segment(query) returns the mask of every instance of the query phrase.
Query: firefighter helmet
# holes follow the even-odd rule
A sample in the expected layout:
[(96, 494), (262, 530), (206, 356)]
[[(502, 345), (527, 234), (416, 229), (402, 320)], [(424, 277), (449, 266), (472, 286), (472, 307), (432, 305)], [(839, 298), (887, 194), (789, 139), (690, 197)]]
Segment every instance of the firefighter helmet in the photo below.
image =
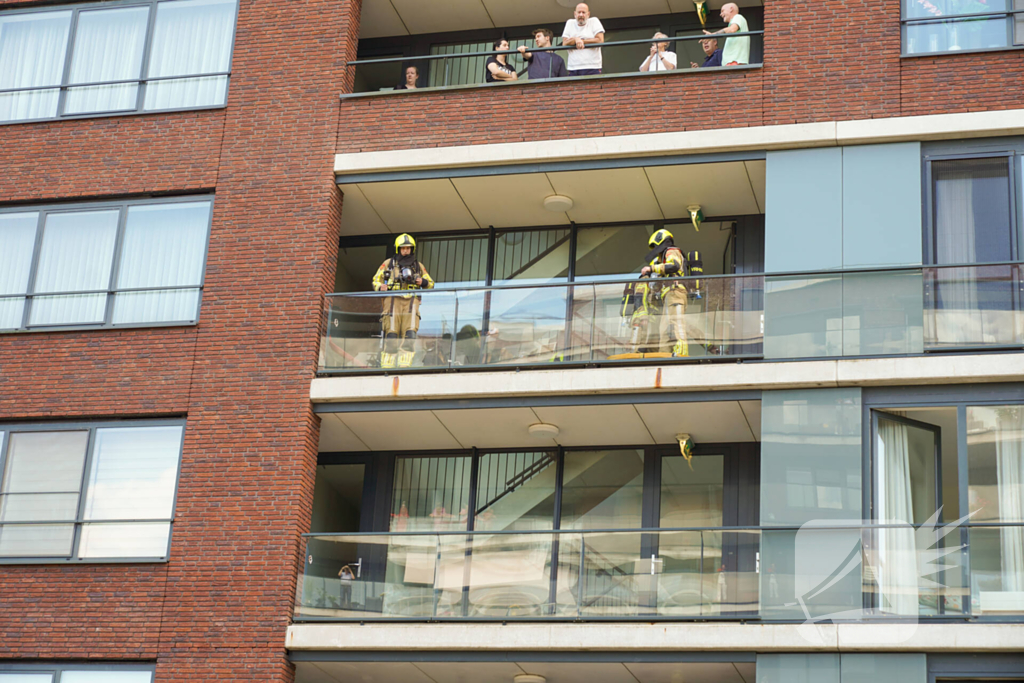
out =
[(409, 234), (403, 233), (396, 238), (394, 245), (395, 245), (396, 253), (401, 247), (408, 246), (412, 247), (413, 252), (416, 248), (416, 242)]
[(662, 245), (667, 240), (672, 240), (673, 236), (670, 232), (664, 229), (661, 229), (652, 234), (649, 240), (649, 247), (656, 248)]

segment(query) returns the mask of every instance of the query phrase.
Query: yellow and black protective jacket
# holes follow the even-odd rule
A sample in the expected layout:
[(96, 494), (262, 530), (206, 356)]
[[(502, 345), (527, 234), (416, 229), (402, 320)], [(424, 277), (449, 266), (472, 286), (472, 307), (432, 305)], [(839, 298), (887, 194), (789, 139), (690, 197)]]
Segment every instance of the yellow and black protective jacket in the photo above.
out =
[[(415, 261), (411, 267), (413, 271), (413, 282), (404, 282), (401, 277), (401, 269), (397, 258), (391, 258), (384, 261), (379, 268), (373, 278), (373, 285), (374, 291), (381, 291), (383, 285), (387, 284), (388, 291), (409, 291), (410, 293), (402, 295), (405, 299), (414, 295), (410, 291), (423, 289), (430, 289), (434, 288), (434, 282), (422, 263)], [(416, 276), (422, 277), (423, 283), (421, 287), (414, 282)]]

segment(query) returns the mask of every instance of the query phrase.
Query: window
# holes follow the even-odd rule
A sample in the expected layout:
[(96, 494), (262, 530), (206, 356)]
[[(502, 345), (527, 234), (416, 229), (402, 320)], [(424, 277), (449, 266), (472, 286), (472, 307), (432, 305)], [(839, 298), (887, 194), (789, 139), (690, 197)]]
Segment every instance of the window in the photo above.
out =
[(1024, 0), (904, 0), (903, 11), (904, 41), (904, 51), (906, 55), (962, 51), (967, 50), (990, 50), (1024, 45), (1024, 14), (1018, 12), (1024, 9)]
[(27, 664), (4, 665), (0, 663), (0, 683), (153, 683), (155, 666), (148, 664), (75, 665), (48, 664), (33, 665)]
[(53, 11), (13, 12), (0, 14), (0, 123), (115, 113), (213, 107), (225, 105), (237, 5), (236, 0), (165, 0), (92, 7), (88, 5)]
[(146, 425), (123, 423), (98, 426), (70, 426), (61, 430), (14, 427), (0, 433), (0, 561), (21, 558), (68, 560), (167, 558), (184, 428), (184, 423), (164, 423)]
[(157, 202), (133, 202), (111, 205), (83, 205), (73, 208), (50, 208), (0, 213), (0, 330), (32, 330), (72, 326), (110, 326), (195, 323), (198, 316), (212, 206), (211, 198)]

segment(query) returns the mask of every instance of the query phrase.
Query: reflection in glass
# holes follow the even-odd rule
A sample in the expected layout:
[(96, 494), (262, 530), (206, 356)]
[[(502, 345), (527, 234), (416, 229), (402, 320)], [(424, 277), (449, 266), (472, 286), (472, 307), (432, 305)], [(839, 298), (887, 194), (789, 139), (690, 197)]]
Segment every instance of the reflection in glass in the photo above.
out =
[[(237, 4), (235, 0), (178, 0), (158, 3), (148, 74), (150, 78), (225, 72), (229, 70)], [(148, 82), (144, 108), (148, 110), (195, 107), (225, 104), (228, 76), (187, 78)]]
[[(0, 90), (60, 85), (64, 66), (72, 11), (13, 14), (0, 17)], [(46, 118), (56, 116), (60, 90), (53, 89), (0, 93), (0, 122)]]
[(0, 270), (0, 329), (13, 329), (21, 327), (25, 302), (24, 297), (2, 297), (9, 294), (22, 294), (27, 293), (39, 214), (33, 211), (24, 213), (0, 214), (0, 252), (2, 260)]
[(390, 531), (454, 531), (467, 529), (471, 466), (471, 456), (439, 456), (435, 457), (400, 457), (396, 459)]
[(925, 269), (926, 299), (926, 347), (931, 348), (1020, 344), (1024, 339), (1024, 327), (1019, 304), (1021, 281), (1020, 267), (1013, 265), (999, 266), (949, 267)]
[(1012, 259), (1010, 183), (1009, 185), (1009, 160), (1005, 157), (933, 161), (931, 166), (934, 186), (935, 242), (933, 256), (936, 264), (963, 264), (1007, 261)]
[(211, 206), (210, 201), (143, 206), (131, 206), (128, 211), (117, 281), (117, 288), (140, 288), (195, 285), (195, 289), (119, 293), (115, 295), (113, 322), (117, 324), (137, 322), (170, 322), (195, 320), (198, 314), (199, 292), (198, 287), (202, 281)]
[(83, 524), (77, 557), (84, 558), (119, 558), (124, 557), (157, 558), (166, 556), (168, 551), (168, 541), (170, 533), (170, 522), (158, 523), (114, 524)]
[(692, 458), (689, 463), (681, 456), (665, 456), (661, 460), (660, 528), (697, 527), (719, 527), (723, 524), (724, 455), (701, 455)]
[(554, 518), (554, 499), (557, 473), (556, 452), (551, 451), (527, 452), (484, 453), (479, 459), (474, 520), (474, 530), (515, 530), (552, 529)]
[(571, 230), (567, 227), (560, 228), (533, 230), (511, 230), (498, 233), (495, 240), (493, 283), (496, 285), (513, 281), (517, 284), (540, 284), (565, 280), (568, 274), (569, 264)]
[(154, 675), (149, 671), (70, 671), (66, 670), (61, 673), (61, 683), (151, 683)]
[(841, 275), (810, 278), (792, 277), (766, 277), (764, 287), (764, 354), (766, 358), (799, 358), (825, 356), (838, 356), (842, 354), (843, 316), (842, 302), (843, 282)]
[(576, 253), (575, 281), (586, 281), (606, 279), (622, 279), (637, 275), (645, 262), (645, 258), (650, 249), (646, 243), (654, 230), (652, 223), (640, 225), (611, 226), (584, 228), (578, 229)]
[(644, 453), (642, 449), (571, 451), (565, 454), (561, 515), (561, 529), (585, 529), (642, 528), (641, 507), (643, 483)]
[(1011, 610), (1024, 611), (1024, 544), (1024, 428), (1024, 406), (1000, 406), (968, 407), (969, 506), (975, 522), (996, 522), (1017, 524), (989, 529), (972, 529), (971, 540), (972, 596), (975, 607), (988, 612)]
[[(97, 211), (51, 214), (46, 218), (34, 287), (36, 293), (108, 290), (119, 215), (119, 210)], [(107, 297), (106, 293), (36, 296), (32, 301), (29, 325), (96, 323), (104, 321)]]
[(183, 427), (178, 426), (139, 428), (110, 428), (97, 430), (93, 456), (88, 479), (84, 520), (99, 520), (168, 519), (172, 513)]
[[(103, 10), (81, 11), (78, 16), (69, 81), (70, 84), (119, 81), (139, 78), (149, 11), (149, 7), (130, 7)], [(68, 89), (63, 113), (73, 114), (136, 109), (138, 83), (113, 84)]]

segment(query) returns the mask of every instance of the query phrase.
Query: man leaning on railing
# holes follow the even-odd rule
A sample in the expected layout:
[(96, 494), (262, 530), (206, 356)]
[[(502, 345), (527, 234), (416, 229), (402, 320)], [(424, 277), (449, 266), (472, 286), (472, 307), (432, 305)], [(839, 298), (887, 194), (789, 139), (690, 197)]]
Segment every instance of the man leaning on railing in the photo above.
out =
[(600, 47), (587, 47), (591, 45), (601, 45), (604, 41), (605, 30), (599, 18), (591, 17), (589, 6), (584, 3), (580, 3), (575, 7), (574, 18), (567, 21), (562, 36), (562, 45), (573, 49), (568, 52), (568, 76), (597, 75), (602, 73), (602, 55)]
[[(749, 36), (734, 38), (727, 38), (721, 61), (727, 66), (749, 64), (750, 40)], [(740, 15), (738, 6), (732, 2), (724, 4), (719, 15), (728, 24), (726, 28), (713, 32), (705, 30), (704, 33), (710, 35), (717, 35), (733, 33), (747, 33), (749, 29), (746, 19)]]
[[(536, 80), (550, 78), (559, 78), (567, 76), (565, 61), (558, 55), (551, 51), (541, 51), (534, 53), (530, 52), (526, 46), (519, 46), (518, 50), (528, 65), (528, 80)], [(546, 28), (536, 28), (532, 33), (536, 48), (548, 48), (552, 46), (553, 35), (552, 31)]]

